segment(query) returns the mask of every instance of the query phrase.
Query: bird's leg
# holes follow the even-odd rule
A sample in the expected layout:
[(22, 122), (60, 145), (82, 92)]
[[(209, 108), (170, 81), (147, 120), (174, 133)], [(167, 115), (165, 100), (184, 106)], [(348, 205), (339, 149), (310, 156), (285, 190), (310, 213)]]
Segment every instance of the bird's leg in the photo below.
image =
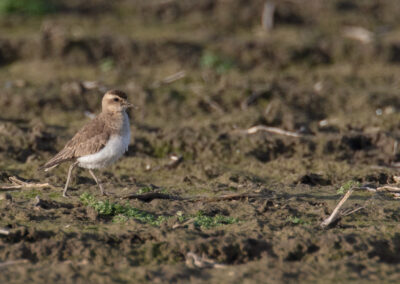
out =
[(65, 185), (63, 193), (63, 197), (67, 197), (67, 194), (66, 194), (68, 187), (72, 171), (78, 163), (78, 161), (74, 162), (74, 163), (70, 165), (68, 172), (67, 180)]
[(91, 169), (89, 169), (89, 172), (93, 178), (96, 182), (100, 189), (101, 193), (101, 195), (107, 195), (104, 191), (102, 184), (100, 183), (98, 179), (95, 175)]

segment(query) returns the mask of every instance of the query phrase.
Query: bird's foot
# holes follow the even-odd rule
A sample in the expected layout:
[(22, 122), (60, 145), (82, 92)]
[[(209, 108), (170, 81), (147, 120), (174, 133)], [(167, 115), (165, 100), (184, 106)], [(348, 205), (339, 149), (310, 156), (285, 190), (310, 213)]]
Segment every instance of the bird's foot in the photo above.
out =
[(104, 191), (100, 194), (103, 196), (112, 196), (116, 194), (112, 193)]

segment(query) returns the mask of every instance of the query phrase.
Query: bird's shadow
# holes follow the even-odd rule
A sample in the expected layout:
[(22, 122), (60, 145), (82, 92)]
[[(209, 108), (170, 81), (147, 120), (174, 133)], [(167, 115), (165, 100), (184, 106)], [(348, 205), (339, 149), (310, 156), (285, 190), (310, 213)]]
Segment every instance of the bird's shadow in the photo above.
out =
[(91, 178), (84, 176), (77, 175), (76, 178), (76, 185), (88, 185), (88, 184), (92, 185), (96, 185), (96, 182)]

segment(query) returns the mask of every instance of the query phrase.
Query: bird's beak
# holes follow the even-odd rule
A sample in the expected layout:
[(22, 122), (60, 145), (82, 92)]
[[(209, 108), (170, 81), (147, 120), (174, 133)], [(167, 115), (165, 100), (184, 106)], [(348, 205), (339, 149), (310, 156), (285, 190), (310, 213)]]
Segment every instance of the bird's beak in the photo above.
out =
[(128, 102), (125, 102), (124, 105), (124, 107), (128, 108), (139, 109), (139, 107), (132, 104)]

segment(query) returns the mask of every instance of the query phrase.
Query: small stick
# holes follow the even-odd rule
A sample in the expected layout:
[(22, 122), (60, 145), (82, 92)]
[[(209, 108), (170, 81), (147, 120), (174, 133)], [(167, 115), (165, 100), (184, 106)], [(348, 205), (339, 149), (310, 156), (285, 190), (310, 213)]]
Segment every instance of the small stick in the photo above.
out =
[(5, 190), (16, 189), (20, 189), (24, 186), (18, 185), (3, 185), (5, 186), (0, 186), (0, 190)]
[(400, 193), (392, 193), (394, 199), (400, 199)]
[(12, 184), (10, 185), (6, 185), (0, 186), (0, 190), (18, 189), (23, 188), (45, 188), (47, 187), (54, 188), (54, 186), (48, 183), (36, 183), (26, 182), (21, 180), (14, 176), (8, 178), (10, 180)]
[(146, 166), (146, 170), (158, 171), (159, 170), (164, 168), (171, 169), (175, 168), (176, 167), (183, 161), (183, 157), (180, 155), (173, 154), (169, 156), (170, 160), (167, 164), (163, 165), (160, 165), (153, 168), (150, 167), (150, 165)]
[(192, 252), (188, 252), (186, 256), (186, 263), (189, 267), (191, 263), (195, 266), (201, 268), (206, 268), (204, 267), (213, 268), (222, 268), (226, 267), (226, 265), (217, 263), (215, 261), (208, 259), (204, 257), (201, 257)]
[(193, 202), (216, 202), (221, 201), (236, 200), (246, 198), (256, 198), (269, 197), (271, 196), (256, 194), (249, 193), (229, 194), (220, 196), (212, 197), (200, 197), (186, 198), (178, 196), (168, 194), (164, 194), (159, 192), (150, 192), (143, 194), (129, 194), (118, 197), (121, 199), (138, 199), (142, 201), (147, 202), (151, 201), (154, 199), (178, 200)]
[(267, 31), (273, 30), (272, 29), (274, 25), (274, 19), (275, 5), (273, 2), (269, 1), (265, 1), (263, 9), (261, 23), (262, 21), (262, 27)]
[(273, 127), (269, 127), (261, 125), (257, 126), (254, 126), (246, 130), (241, 131), (242, 133), (247, 134), (252, 134), (256, 133), (260, 131), (263, 131), (271, 133), (283, 135), (297, 138), (304, 137), (304, 135), (294, 132), (284, 130), (279, 128)]
[(192, 199), (188, 199), (188, 201), (197, 202), (214, 202), (232, 200), (236, 200), (244, 198), (252, 198), (263, 197), (263, 195), (247, 193), (241, 193), (239, 194), (229, 194), (220, 196), (212, 197), (197, 197)]
[(171, 169), (176, 167), (183, 161), (183, 157), (180, 155), (176, 155), (174, 154), (170, 156), (170, 162), (166, 165), (164, 166), (167, 168)]
[(183, 78), (186, 76), (186, 72), (183, 70), (181, 71), (180, 71), (176, 73), (166, 77), (162, 80), (162, 83), (167, 84), (168, 84)]
[(351, 39), (360, 41), (362, 43), (367, 44), (371, 42), (373, 40), (374, 36), (373, 32), (370, 31), (362, 27), (356, 27), (358, 26), (354, 27), (346, 27), (343, 32), (343, 36)]
[(184, 227), (187, 225), (188, 225), (194, 222), (195, 220), (195, 218), (192, 218), (182, 223), (177, 223), (172, 226), (173, 229)]
[(393, 176), (393, 179), (397, 185), (398, 184), (400, 183), (400, 176)]
[(120, 199), (138, 199), (142, 201), (148, 202), (153, 200), (154, 199), (158, 199), (177, 200), (182, 200), (184, 199), (178, 196), (175, 196), (167, 194), (165, 194), (157, 192), (149, 192), (151, 193), (139, 194), (128, 194), (120, 197)]
[(390, 164), (392, 165), (386, 166), (389, 168), (399, 168), (400, 167), (400, 163), (398, 162), (394, 163)]
[(255, 91), (248, 97), (244, 100), (242, 101), (240, 105), (242, 110), (249, 108), (247, 107), (253, 103), (265, 93), (262, 91), (257, 92)]
[(352, 188), (347, 191), (347, 192), (335, 208), (330, 216), (326, 219), (319, 225), (323, 228), (324, 228), (328, 226), (333, 223), (336, 219), (340, 217), (339, 214), (339, 210), (351, 195), (354, 191), (354, 188)]
[(375, 190), (380, 191), (395, 192), (400, 192), (400, 187), (397, 187), (386, 185), (385, 186), (379, 187)]
[(95, 81), (84, 81), (81, 83), (83, 87), (89, 90), (96, 89), (98, 89), (100, 86), (99, 82)]
[(348, 212), (346, 212), (342, 213), (342, 216), (347, 216), (352, 214), (360, 210), (365, 209), (365, 206), (360, 206), (362, 207), (359, 207)]
[(377, 192), (377, 188), (372, 187), (367, 185), (363, 185), (363, 186), (353, 188), (353, 189), (358, 190), (364, 190), (375, 193)]
[(270, 103), (269, 103), (264, 111), (264, 115), (267, 116), (268, 116), (272, 108), (272, 104)]
[(9, 235), (10, 233), (11, 232), (7, 229), (0, 228), (0, 234), (3, 235)]
[(212, 109), (213, 109), (219, 113), (224, 113), (224, 110), (220, 107), (218, 103), (213, 100), (209, 97), (208, 96), (204, 96), (203, 99), (204, 103), (205, 103)]
[(18, 260), (14, 260), (3, 262), (0, 263), (0, 268), (12, 265), (27, 263), (30, 261), (26, 259), (20, 259)]
[(186, 77), (186, 71), (183, 70), (176, 73), (166, 77), (160, 81), (157, 81), (152, 84), (153, 87), (156, 88), (164, 84), (169, 84), (173, 82), (183, 78)]

